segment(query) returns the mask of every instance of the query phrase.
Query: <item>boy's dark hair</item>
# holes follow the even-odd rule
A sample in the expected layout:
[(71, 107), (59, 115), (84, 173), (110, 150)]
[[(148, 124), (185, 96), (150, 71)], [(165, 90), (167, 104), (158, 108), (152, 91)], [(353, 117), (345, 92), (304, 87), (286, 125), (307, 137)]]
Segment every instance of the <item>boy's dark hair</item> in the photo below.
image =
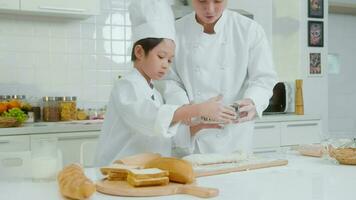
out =
[(136, 58), (134, 50), (137, 45), (141, 45), (144, 50), (146, 56), (149, 52), (150, 51), (155, 47), (161, 42), (163, 41), (163, 38), (144, 38), (146, 39), (142, 39), (134, 43), (132, 50), (131, 57), (131, 61), (134, 61), (138, 58)]

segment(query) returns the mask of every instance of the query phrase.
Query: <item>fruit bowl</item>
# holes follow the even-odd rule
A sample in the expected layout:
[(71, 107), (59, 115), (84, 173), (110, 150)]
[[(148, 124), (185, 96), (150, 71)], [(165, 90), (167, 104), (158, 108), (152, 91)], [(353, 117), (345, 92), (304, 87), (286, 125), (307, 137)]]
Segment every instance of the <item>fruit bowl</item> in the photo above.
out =
[(13, 117), (0, 117), (0, 128), (18, 127), (22, 125), (22, 123), (17, 121), (17, 119)]

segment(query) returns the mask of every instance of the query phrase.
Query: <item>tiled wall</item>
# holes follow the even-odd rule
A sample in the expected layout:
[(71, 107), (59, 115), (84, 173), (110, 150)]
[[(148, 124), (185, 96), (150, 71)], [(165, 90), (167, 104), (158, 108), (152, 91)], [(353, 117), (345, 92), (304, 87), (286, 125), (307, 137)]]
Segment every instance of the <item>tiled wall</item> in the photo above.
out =
[(125, 74), (130, 67), (130, 48), (132, 44), (129, 40), (131, 36), (130, 22), (127, 10), (128, 0), (101, 0), (101, 14), (84, 20), (33, 16), (23, 16), (12, 14), (0, 14), (0, 94), (24, 94), (30, 97), (53, 96), (77, 96), (79, 105), (83, 107), (102, 107), (108, 100), (113, 81), (119, 74)]
[(337, 15), (333, 14), (329, 16), (329, 53), (338, 55), (340, 66), (339, 73), (333, 74), (329, 74), (329, 125), (330, 133), (334, 135), (352, 135), (356, 138), (356, 86), (356, 81), (355, 77), (356, 73), (356, 64), (355, 59), (356, 45), (356, 17), (347, 15)]

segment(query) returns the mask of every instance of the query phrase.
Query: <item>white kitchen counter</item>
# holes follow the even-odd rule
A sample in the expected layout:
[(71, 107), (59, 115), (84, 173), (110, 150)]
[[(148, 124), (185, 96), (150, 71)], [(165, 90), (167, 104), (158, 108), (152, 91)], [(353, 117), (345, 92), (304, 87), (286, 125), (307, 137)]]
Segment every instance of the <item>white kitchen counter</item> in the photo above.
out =
[[(9, 128), (0, 128), (0, 136), (19, 135), (39, 134), (52, 133), (80, 132), (85, 131), (100, 131), (102, 126), (103, 120), (84, 120), (82, 121), (58, 122), (49, 122), (29, 123), (25, 123), (23, 127)], [(319, 116), (309, 115), (282, 114), (281, 114), (275, 115), (267, 115), (260, 119), (256, 120), (256, 123), (260, 123), (288, 121), (294, 121), (315, 120), (319, 120), (320, 118)]]
[(62, 133), (71, 132), (94, 131), (100, 131), (102, 126), (103, 120), (85, 120), (81, 121), (77, 121), (59, 122), (47, 122), (29, 123), (25, 123), (24, 126), (20, 127), (6, 128), (0, 128), (0, 136), (17, 135), (39, 134), (52, 133)]
[[(356, 198), (356, 194), (354, 190), (356, 183), (356, 166), (349, 166), (339, 165), (329, 160), (299, 156), (294, 153), (289, 153), (283, 156), (290, 161), (288, 166), (277, 167), (250, 171), (233, 173), (208, 177), (198, 178), (198, 185), (208, 187), (214, 187), (220, 189), (220, 194), (215, 199), (224, 199), (228, 200), (232, 199), (245, 200), (337, 200), (344, 199), (350, 200)], [(56, 182), (42, 183), (34, 183), (29, 180), (5, 181), (0, 181), (0, 199), (23, 200), (50, 200), (63, 199), (59, 194)], [(134, 198), (110, 196), (99, 193), (97, 193), (91, 197), (91, 200), (106, 200), (133, 199), (137, 200), (148, 199), (201, 199), (186, 195), (178, 195), (158, 197), (142, 198)], [(94, 169), (87, 169), (86, 174), (93, 179), (96, 178)]]

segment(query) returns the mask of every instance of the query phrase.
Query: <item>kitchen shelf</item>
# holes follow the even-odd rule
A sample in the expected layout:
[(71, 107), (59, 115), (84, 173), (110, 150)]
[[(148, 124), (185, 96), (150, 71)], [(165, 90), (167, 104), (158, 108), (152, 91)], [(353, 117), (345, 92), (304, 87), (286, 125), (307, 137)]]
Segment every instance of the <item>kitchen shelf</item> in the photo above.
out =
[(350, 15), (355, 15), (356, 17), (356, 3), (343, 3), (329, 2), (329, 13), (341, 14)]

